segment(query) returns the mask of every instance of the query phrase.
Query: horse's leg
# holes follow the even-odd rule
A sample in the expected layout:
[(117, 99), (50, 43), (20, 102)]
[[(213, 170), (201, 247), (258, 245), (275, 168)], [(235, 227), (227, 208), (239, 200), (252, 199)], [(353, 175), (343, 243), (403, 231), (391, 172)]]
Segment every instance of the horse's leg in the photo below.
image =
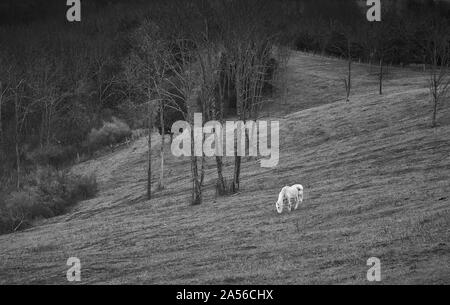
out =
[(294, 208), (295, 210), (299, 208), (298, 207), (301, 201), (300, 200), (300, 193), (297, 193), (297, 197), (296, 195), (295, 200), (296, 203)]
[(292, 198), (288, 197), (288, 211), (291, 212), (292, 208), (291, 199)]

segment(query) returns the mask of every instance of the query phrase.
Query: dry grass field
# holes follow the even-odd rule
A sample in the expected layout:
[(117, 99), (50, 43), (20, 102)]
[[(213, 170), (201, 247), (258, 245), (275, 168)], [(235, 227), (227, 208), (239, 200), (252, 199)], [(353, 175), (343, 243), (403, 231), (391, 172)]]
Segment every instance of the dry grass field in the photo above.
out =
[[(216, 198), (213, 187), (216, 175), (213, 160), (208, 163), (204, 201), (202, 205), (190, 207), (190, 170), (188, 160), (169, 157), (166, 164), (166, 189), (156, 193), (151, 202), (145, 199), (146, 173), (146, 139), (142, 138), (130, 146), (76, 166), (74, 172), (96, 172), (101, 190), (96, 198), (79, 203), (68, 214), (39, 222), (32, 228), (21, 232), (0, 236), (0, 284), (66, 284), (67, 258), (74, 256), (81, 260), (81, 284), (366, 284), (367, 258), (374, 256), (381, 259), (382, 284), (450, 284), (450, 99), (439, 115), (440, 127), (430, 129), (430, 106), (425, 73), (411, 69), (391, 68), (385, 82), (384, 95), (378, 95), (376, 67), (371, 74), (367, 65), (355, 64), (353, 89), (350, 102), (346, 103), (343, 80), (346, 74), (346, 62), (294, 52), (288, 66), (288, 95), (284, 104), (274, 95), (265, 111), (268, 118), (280, 120), (280, 162), (276, 168), (261, 168), (256, 159), (245, 160), (242, 166), (241, 192), (233, 196)], [(274, 204), (282, 185), (300, 183), (305, 186), (305, 200), (299, 210), (278, 215)], [(227, 175), (232, 174), (231, 158), (227, 163)], [(154, 168), (158, 169), (159, 160), (154, 160)]]

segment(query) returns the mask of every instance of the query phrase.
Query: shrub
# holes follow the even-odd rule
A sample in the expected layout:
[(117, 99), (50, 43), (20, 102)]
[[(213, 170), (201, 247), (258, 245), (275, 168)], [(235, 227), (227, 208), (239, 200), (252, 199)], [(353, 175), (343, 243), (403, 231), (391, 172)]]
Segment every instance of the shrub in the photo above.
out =
[(22, 190), (12, 192), (4, 198), (0, 198), (0, 234), (10, 232), (30, 226), (34, 220), (41, 218), (48, 218), (62, 214), (71, 206), (80, 201), (94, 197), (97, 192), (97, 183), (95, 175), (77, 176), (71, 176), (67, 173), (50, 169), (39, 169), (36, 175), (35, 185), (31, 187), (27, 187)]
[(147, 136), (148, 134), (148, 129), (137, 129), (132, 131), (132, 139), (135, 140), (136, 140), (144, 136)]
[(48, 170), (41, 170), (38, 174), (38, 186), (41, 197), (45, 199), (52, 206), (52, 210), (59, 214), (64, 212), (68, 206), (72, 205), (80, 201), (94, 197), (98, 190), (98, 187), (95, 175), (92, 174), (88, 175), (70, 176), (69, 174), (59, 171), (54, 171), (46, 169)]
[(49, 165), (54, 167), (58, 169), (72, 161), (77, 156), (77, 150), (72, 146), (53, 145), (49, 145), (42, 148), (38, 148), (27, 155), (27, 159), (32, 162), (39, 165)]
[(131, 137), (132, 132), (128, 125), (124, 122), (114, 117), (113, 117), (111, 122), (104, 122), (103, 126), (99, 129), (92, 129), (88, 136), (87, 140), (89, 147), (93, 150), (95, 150), (105, 146), (111, 145), (125, 141), (125, 139)]
[(20, 228), (27, 228), (30, 224), (30, 220), (41, 214), (48, 215), (49, 211), (44, 208), (46, 207), (39, 206), (39, 198), (36, 189), (31, 188), (13, 192), (5, 199), (2, 207), (0, 209), (0, 233), (4, 233), (14, 231)]
[(277, 69), (278, 69), (278, 63), (276, 59), (272, 57), (270, 58), (269, 58), (265, 64), (265, 72), (263, 88), (263, 94), (265, 95), (272, 94), (274, 90), (274, 87), (272, 83), (273, 80)]
[(71, 200), (78, 201), (85, 200), (94, 197), (98, 190), (98, 186), (96, 176), (92, 174), (88, 175), (82, 176), (76, 176), (71, 178), (71, 182), (69, 185), (69, 192)]
[(320, 51), (320, 47), (314, 38), (314, 36), (310, 33), (306, 31), (300, 31), (297, 36), (294, 42), (295, 47), (297, 50), (304, 51), (310, 51), (312, 50), (316, 51)]

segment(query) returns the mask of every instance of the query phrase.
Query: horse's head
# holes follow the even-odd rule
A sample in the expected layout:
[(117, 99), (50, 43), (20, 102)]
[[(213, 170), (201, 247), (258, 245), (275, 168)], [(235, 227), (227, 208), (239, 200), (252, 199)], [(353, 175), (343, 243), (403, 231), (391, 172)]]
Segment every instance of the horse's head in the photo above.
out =
[(286, 190), (289, 187), (287, 186), (286, 186), (282, 188), (279, 194), (278, 199), (276, 203), (276, 208), (278, 213), (282, 213), (283, 209), (284, 201)]
[(283, 210), (283, 205), (282, 201), (281, 204), (278, 200), (275, 205), (276, 205), (276, 209), (279, 214), (281, 214)]

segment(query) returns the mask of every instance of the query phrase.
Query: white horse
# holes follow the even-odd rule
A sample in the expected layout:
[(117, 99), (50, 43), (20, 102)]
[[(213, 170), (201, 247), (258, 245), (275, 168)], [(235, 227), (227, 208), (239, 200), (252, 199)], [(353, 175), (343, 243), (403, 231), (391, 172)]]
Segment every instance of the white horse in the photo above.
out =
[(279, 194), (278, 199), (276, 203), (276, 208), (278, 213), (282, 213), (284, 204), (284, 198), (286, 198), (288, 202), (288, 211), (290, 212), (292, 209), (292, 205), (291, 200), (294, 200), (295, 204), (294, 209), (295, 211), (297, 209), (299, 204), (303, 201), (303, 186), (300, 184), (296, 184), (292, 186), (286, 186), (282, 188)]

